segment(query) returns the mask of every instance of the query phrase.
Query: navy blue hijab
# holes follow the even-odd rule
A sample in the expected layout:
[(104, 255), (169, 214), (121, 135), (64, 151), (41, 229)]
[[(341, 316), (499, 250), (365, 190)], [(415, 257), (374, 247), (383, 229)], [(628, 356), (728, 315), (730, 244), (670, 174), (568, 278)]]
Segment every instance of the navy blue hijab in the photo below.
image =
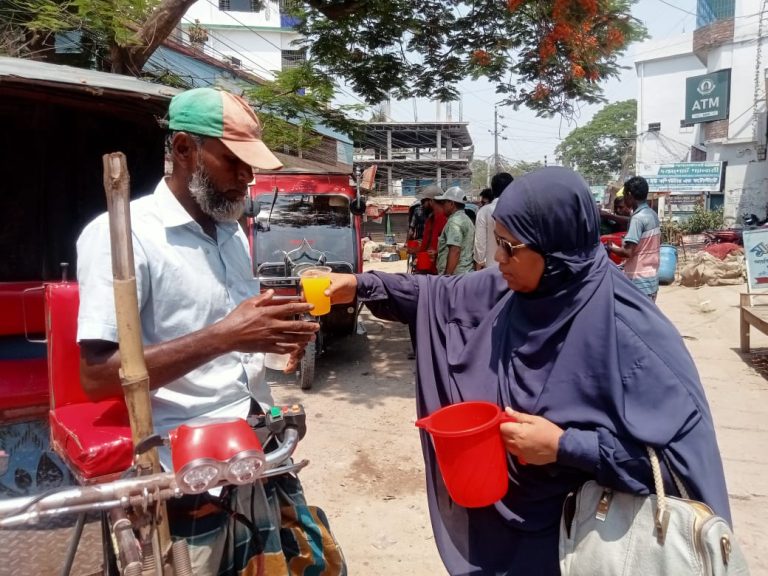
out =
[[(639, 292), (609, 260), (599, 241), (599, 213), (586, 183), (575, 172), (552, 166), (517, 179), (504, 191), (493, 217), (515, 237), (545, 257), (545, 271), (538, 288), (533, 293), (511, 293), (496, 268), (452, 278), (376, 274), (389, 299), (368, 305), (379, 315), (413, 323), (417, 342), (417, 408), (419, 417), (461, 400), (484, 400), (545, 417), (565, 429), (595, 431), (600, 460), (593, 468), (560, 462), (545, 466), (522, 466), (509, 457), (510, 490), (505, 498), (492, 507), (471, 510), (454, 505), (446, 493), (429, 436), (421, 432), (432, 526), (441, 556), (451, 574), (557, 573), (557, 527), (564, 496), (589, 478), (631, 492), (646, 493), (652, 485), (644, 445), (656, 446), (684, 480), (693, 496), (708, 503), (719, 514), (729, 519), (727, 494), (710, 411), (695, 367), (677, 331), (651, 300)], [(374, 299), (378, 287), (364, 280), (362, 292)]]

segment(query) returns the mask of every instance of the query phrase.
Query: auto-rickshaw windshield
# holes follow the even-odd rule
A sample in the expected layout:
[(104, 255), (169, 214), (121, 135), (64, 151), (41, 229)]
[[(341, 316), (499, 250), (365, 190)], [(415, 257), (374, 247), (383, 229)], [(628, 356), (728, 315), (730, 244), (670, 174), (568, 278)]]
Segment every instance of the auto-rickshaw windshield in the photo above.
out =
[(260, 208), (255, 223), (258, 232), (269, 230), (272, 226), (302, 228), (309, 226), (328, 226), (338, 228), (351, 227), (351, 217), (349, 207), (349, 201), (346, 197), (339, 195), (319, 194), (279, 195), (272, 210), (273, 194), (263, 194), (255, 198)]
[(259, 208), (253, 227), (254, 263), (255, 267), (265, 263), (282, 263), (284, 255), (299, 247), (306, 240), (310, 247), (324, 254), (327, 262), (345, 262), (350, 264), (350, 271), (354, 269), (357, 252), (357, 241), (349, 206), (349, 199), (341, 195), (319, 194), (278, 194), (273, 209), (271, 209), (274, 195), (270, 193), (258, 194), (255, 199)]

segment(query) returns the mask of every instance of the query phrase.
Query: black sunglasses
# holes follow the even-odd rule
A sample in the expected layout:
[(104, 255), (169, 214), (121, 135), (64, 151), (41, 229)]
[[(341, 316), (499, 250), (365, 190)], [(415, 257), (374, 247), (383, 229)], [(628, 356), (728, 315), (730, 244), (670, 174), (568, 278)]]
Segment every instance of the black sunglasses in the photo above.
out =
[(497, 243), (504, 251), (508, 258), (513, 258), (515, 250), (521, 249), (526, 247), (526, 244), (522, 243), (518, 244), (513, 244), (509, 241), (500, 237), (494, 231), (494, 236)]

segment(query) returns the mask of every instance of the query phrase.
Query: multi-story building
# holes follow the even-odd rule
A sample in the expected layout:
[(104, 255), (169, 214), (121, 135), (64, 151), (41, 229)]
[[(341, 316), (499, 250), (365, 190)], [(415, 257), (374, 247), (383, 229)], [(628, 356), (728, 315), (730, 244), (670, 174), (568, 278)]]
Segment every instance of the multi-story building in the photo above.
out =
[(446, 120), (442, 122), (369, 122), (363, 125), (355, 141), (356, 152), (355, 165), (365, 168), (373, 164), (377, 164), (377, 194), (385, 196), (414, 196), (419, 188), (435, 182), (444, 188), (457, 185), (469, 191), (471, 176), (470, 164), (474, 149), (467, 122)]
[(653, 191), (667, 192), (665, 216), (684, 217), (698, 204), (713, 208), (723, 206), (727, 222), (733, 223), (744, 213), (754, 213), (763, 218), (768, 208), (768, 164), (766, 160), (766, 70), (765, 36), (768, 31), (768, 11), (760, 0), (697, 0), (697, 27), (693, 32), (665, 40), (643, 42), (636, 51), (635, 64), (638, 80), (638, 133), (636, 154), (638, 174), (649, 176)]
[(189, 40), (195, 40), (194, 33), (196, 27), (203, 30), (201, 47), (206, 54), (225, 59), (235, 65), (267, 79), (273, 79), (273, 72), (283, 70), (305, 60), (305, 50), (292, 44), (300, 37), (294, 29), (295, 19), (286, 12), (283, 1), (266, 0), (262, 10), (258, 3), (248, 0), (198, 0), (187, 12), (181, 24), (182, 29)]

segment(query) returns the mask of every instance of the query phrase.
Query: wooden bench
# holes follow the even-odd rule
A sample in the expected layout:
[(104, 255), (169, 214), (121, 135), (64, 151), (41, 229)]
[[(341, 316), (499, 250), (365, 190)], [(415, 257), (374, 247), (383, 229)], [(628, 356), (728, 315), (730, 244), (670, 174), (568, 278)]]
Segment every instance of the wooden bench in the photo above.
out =
[(742, 293), (740, 296), (740, 346), (742, 354), (750, 352), (750, 331), (752, 326), (768, 336), (768, 305), (757, 305), (753, 304), (753, 299), (768, 296), (768, 294), (750, 294)]

